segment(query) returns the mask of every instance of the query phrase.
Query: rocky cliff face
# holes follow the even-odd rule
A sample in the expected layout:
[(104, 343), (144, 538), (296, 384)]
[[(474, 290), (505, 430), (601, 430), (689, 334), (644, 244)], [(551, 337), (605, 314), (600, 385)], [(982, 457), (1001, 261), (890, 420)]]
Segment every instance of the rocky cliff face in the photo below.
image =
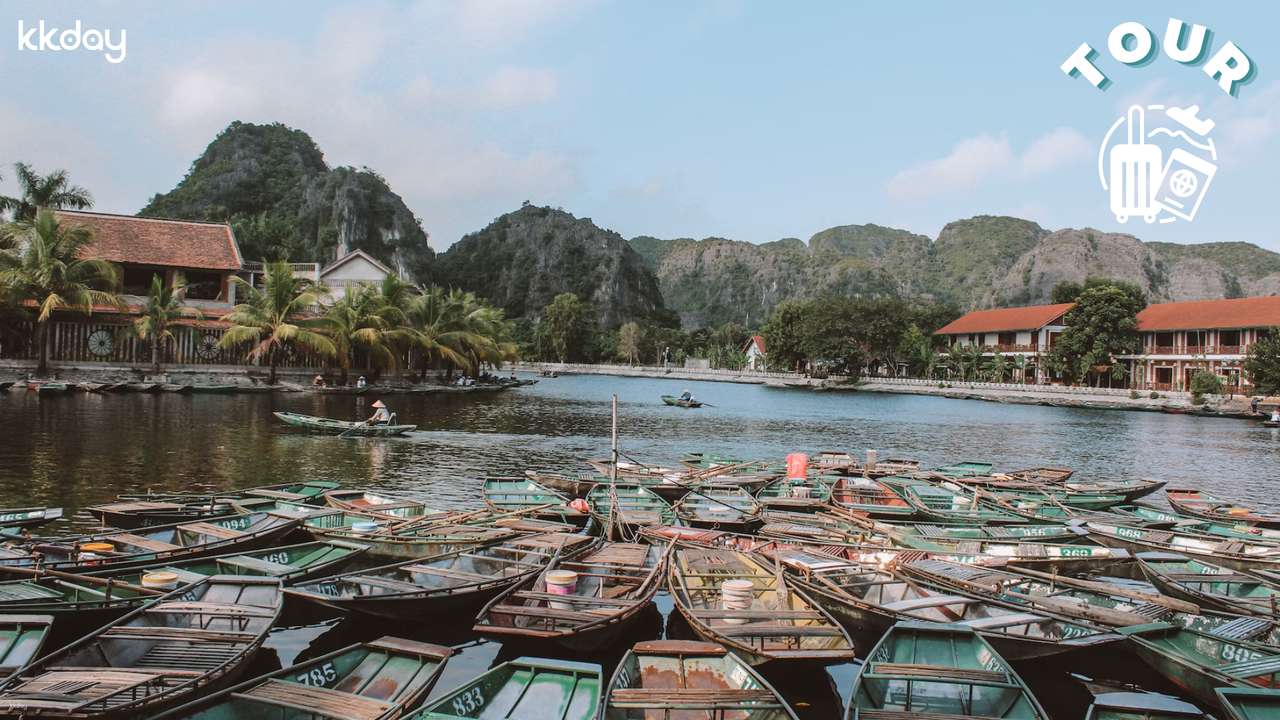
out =
[(232, 223), (246, 259), (273, 258), (326, 263), (353, 249), (361, 249), (418, 281), (427, 278), (434, 255), (420, 222), (380, 176), (368, 169), (329, 168), (317, 146), (305, 132), (280, 125), (258, 125), (236, 122), (223, 131), (194, 162), (186, 177), (170, 192), (154, 196), (139, 215)]
[(935, 240), (901, 230), (872, 225), (841, 226), (818, 232), (806, 243), (793, 239), (758, 245), (718, 238), (663, 240), (641, 236), (631, 241), (656, 273), (668, 307), (679, 313), (686, 326), (696, 327), (729, 321), (757, 325), (783, 300), (815, 298), (827, 294), (912, 297), (954, 303), (965, 309), (1049, 302), (1053, 287), (1064, 280), (1080, 282), (1089, 277), (1107, 277), (1133, 282), (1146, 291), (1152, 302), (1280, 294), (1280, 255), (1246, 243), (1212, 243), (1193, 245), (1146, 243), (1130, 235), (1105, 233), (1090, 229), (1048, 231), (1032, 222), (1012, 217), (980, 216), (947, 224)]
[(482, 230), (467, 235), (438, 257), (434, 274), (435, 282), (468, 289), (506, 311), (509, 317), (535, 317), (559, 293), (572, 292), (595, 305), (600, 327), (611, 328), (632, 320), (652, 319), (662, 314), (664, 306), (658, 283), (642, 257), (618, 233), (597, 227), (589, 218), (577, 218), (563, 210), (528, 205), (498, 218)]

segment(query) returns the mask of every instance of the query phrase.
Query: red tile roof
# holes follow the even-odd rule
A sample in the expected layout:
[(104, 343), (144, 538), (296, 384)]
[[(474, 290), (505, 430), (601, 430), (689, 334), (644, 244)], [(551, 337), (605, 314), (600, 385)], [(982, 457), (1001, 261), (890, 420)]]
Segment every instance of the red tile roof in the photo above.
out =
[(1074, 307), (1074, 303), (1058, 304), (973, 311), (964, 315), (938, 330), (937, 334), (960, 334), (1028, 330), (1034, 330), (1050, 324)]
[(1280, 326), (1280, 295), (1244, 298), (1164, 303), (1150, 305), (1137, 315), (1139, 331), (1167, 331), (1174, 330), (1263, 327)]
[(763, 336), (759, 335), (753, 335), (744, 345), (743, 351), (746, 352), (752, 344), (755, 344), (761, 354), (765, 354), (765, 340)]
[(229, 225), (225, 224), (143, 218), (129, 216), (59, 210), (55, 212), (61, 222), (71, 225), (87, 227), (93, 234), (93, 240), (86, 250), (88, 256), (115, 262), (166, 267), (214, 270), (240, 270), (242, 263), (239, 248)]

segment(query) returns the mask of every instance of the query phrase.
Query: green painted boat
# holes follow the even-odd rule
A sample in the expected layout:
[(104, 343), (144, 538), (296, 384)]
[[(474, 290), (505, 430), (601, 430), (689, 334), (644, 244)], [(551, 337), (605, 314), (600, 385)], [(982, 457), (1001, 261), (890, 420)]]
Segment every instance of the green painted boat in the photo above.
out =
[(902, 546), (931, 552), (975, 558), (984, 557), (1035, 570), (1051, 570), (1063, 574), (1074, 574), (1080, 572), (1095, 571), (1119, 562), (1128, 562), (1131, 558), (1130, 553), (1124, 549), (1084, 544), (1029, 543), (1013, 541), (955, 540), (940, 538), (925, 538), (918, 536), (903, 536), (899, 541)]
[(236, 392), (238, 386), (233, 384), (197, 384), (190, 386), (190, 392), (197, 394), (230, 394)]
[(289, 596), (338, 609), (387, 619), (413, 621), (423, 618), (465, 614), (470, 618), (489, 601), (510, 587), (542, 572), (554, 559), (574, 556), (598, 542), (596, 538), (580, 534), (548, 533), (511, 539), (504, 542), (463, 549), (335, 575), (295, 585), (287, 590)]
[(1280, 615), (1280, 584), (1203, 560), (1176, 553), (1144, 552), (1136, 555), (1145, 576), (1162, 591), (1172, 596), (1185, 599), (1211, 609), (1245, 615), (1259, 615), (1273, 617)]
[(832, 505), (839, 508), (867, 514), (874, 518), (893, 519), (904, 519), (913, 516), (916, 512), (913, 506), (901, 497), (894, 487), (874, 478), (858, 477), (841, 478), (833, 487), (830, 500)]
[(61, 382), (40, 382), (33, 384), (28, 382), (28, 389), (32, 389), (39, 395), (50, 395), (63, 394), (69, 391), (71, 386), (69, 384)]
[(145, 718), (230, 682), (247, 670), (279, 617), (282, 601), (279, 581), (273, 578), (217, 576), (172, 592), (21, 668), (0, 685), (0, 715), (28, 718)]
[(48, 615), (12, 614), (0, 614), (0, 679), (6, 678), (35, 659), (39, 656), (50, 634), (54, 619)]
[(1280, 678), (1280, 648), (1232, 640), (1164, 623), (1153, 623), (1116, 630), (1130, 638), (1133, 650), (1144, 662), (1174, 684), (1202, 703), (1211, 704), (1216, 702), (1216, 689), (1222, 687), (1276, 687)]
[(845, 720), (907, 720), (911, 718), (944, 718), (951, 720), (966, 718), (1005, 718), (1011, 720), (1047, 720), (1049, 716), (1008, 663), (981, 637), (971, 629), (961, 626), (903, 621), (890, 629), (871, 652), (857, 675)]
[(682, 399), (676, 396), (664, 395), (660, 397), (664, 403), (669, 406), (675, 406), (685, 408), (698, 408), (702, 407), (704, 403), (700, 401), (692, 399)]
[[(665, 581), (666, 548), (644, 543), (606, 542), (580, 556), (556, 559), (542, 572), (514, 586), (487, 604), (477, 617), (474, 631), (496, 637), (549, 641), (579, 652), (589, 652), (607, 645), (632, 624), (642, 610), (650, 606), (658, 589)], [(551, 573), (574, 573), (570, 593), (553, 592), (548, 582)]]
[(803, 479), (780, 478), (767, 484), (756, 493), (756, 500), (765, 509), (808, 511), (815, 511), (823, 507), (831, 498), (833, 485), (844, 478), (812, 476)]
[(803, 589), (844, 626), (855, 631), (885, 631), (899, 621), (913, 621), (961, 624), (978, 632), (1004, 656), (1013, 661), (1054, 655), (1119, 641), (1121, 637), (1099, 626), (1071, 621), (1004, 602), (962, 595), (880, 567), (884, 563), (844, 560), (814, 549), (791, 547), (756, 551), (780, 565), (791, 582)]
[(893, 538), (918, 537), (928, 540), (935, 538), (954, 541), (974, 540), (1071, 543), (1080, 539), (1080, 533), (1070, 526), (1062, 524), (1018, 524), (981, 526), (977, 525), (945, 525), (922, 523), (898, 523), (877, 522), (870, 524), (870, 529), (886, 534)]
[[(72, 572), (146, 567), (157, 564), (251, 550), (273, 546), (299, 527), (297, 520), (266, 513), (253, 513), (213, 518), (198, 522), (184, 523), (63, 538), (42, 538), (32, 541), (30, 548), (40, 556), (40, 565), (47, 569)], [(102, 545), (101, 549), (83, 549), (86, 544)]]
[(448, 513), (427, 506), (423, 501), (398, 495), (355, 489), (346, 490), (338, 489), (324, 493), (324, 501), (331, 507), (382, 516), (394, 520), (420, 519), (432, 516), (447, 517)]
[(1233, 523), (1244, 523), (1267, 528), (1280, 529), (1280, 515), (1266, 513), (1220, 499), (1202, 490), (1186, 488), (1166, 488), (1166, 499), (1174, 509), (1183, 514), (1215, 521)]
[(512, 478), (490, 478), (485, 480), (482, 491), (485, 504), (495, 512), (530, 511), (530, 516), (578, 525), (584, 525), (590, 517), (589, 512), (570, 506), (570, 498), (541, 485), (531, 479), (516, 477)]
[(1169, 530), (1161, 530), (1094, 521), (1088, 521), (1082, 526), (1096, 542), (1111, 547), (1125, 548), (1137, 552), (1155, 551), (1181, 553), (1192, 557), (1207, 559), (1213, 563), (1239, 570), (1280, 570), (1280, 544), (1243, 540)]
[(1208, 714), (1193, 704), (1169, 695), (1147, 691), (1137, 687), (1116, 682), (1094, 680), (1074, 673), (1072, 677), (1081, 682), (1094, 698), (1085, 716), (1085, 720), (1215, 720), (1214, 716)]
[(1280, 543), (1280, 529), (1265, 528), (1242, 523), (1220, 522), (1187, 516), (1139, 504), (1131, 504), (1110, 508), (1109, 512), (1124, 516), (1127, 524), (1162, 529), (1174, 529), (1198, 534), (1265, 542)]
[(313, 720), (317, 718), (338, 718), (354, 720), (394, 720), (419, 704), (432, 689), (453, 652), (450, 648), (386, 636), (373, 641), (349, 646), (317, 658), (258, 677), (162, 715), (165, 720)]
[(960, 486), (948, 483), (936, 484), (908, 478), (894, 477), (881, 480), (912, 506), (916, 514), (935, 522), (958, 524), (991, 524), (995, 523), (1014, 524), (1025, 523), (1024, 519), (1018, 515), (982, 502), (975, 494)]
[(364, 437), (387, 437), (403, 435), (416, 429), (417, 425), (372, 425), (358, 421), (347, 421), (287, 412), (273, 412), (275, 416), (287, 425), (319, 433)]
[(27, 528), (39, 526), (63, 518), (63, 509), (59, 507), (52, 508), (46, 507), (30, 507), (28, 508), (18, 508), (0, 509), (0, 528), (10, 529), (15, 528)]
[(1246, 688), (1220, 688), (1215, 691), (1228, 720), (1274, 720), (1280, 717), (1280, 689)]
[(406, 716), (406, 720), (596, 720), (602, 688), (602, 669), (598, 664), (527, 657), (506, 662), (429, 702), (419, 712)]
[(687, 717), (692, 718), (733, 718), (737, 720), (797, 720), (795, 713), (771, 685), (750, 666), (718, 644), (679, 640), (653, 640), (639, 643), (629, 650), (615, 670), (605, 695), (601, 720), (641, 720), (647, 718)]
[[(843, 627), (799, 588), (791, 585), (775, 567), (765, 564), (760, 556), (723, 548), (678, 544), (668, 567), (668, 591), (680, 613), (701, 638), (727, 646), (754, 666), (770, 661), (795, 661), (837, 663), (851, 661), (855, 655), (853, 642)], [(746, 608), (726, 609), (722, 594), (726, 581), (745, 581), (749, 586), (750, 599), (742, 598)]]
[(608, 483), (610, 479), (591, 473), (579, 473), (575, 475), (570, 475), (542, 470), (526, 470), (525, 475), (535, 482), (561, 494), (573, 498), (584, 498), (593, 487), (602, 482)]
[(633, 532), (640, 527), (675, 524), (676, 518), (673, 508), (667, 501), (641, 484), (620, 482), (615, 485), (604, 483), (595, 486), (586, 496), (592, 517), (603, 527), (620, 526), (627, 532)]
[(992, 463), (972, 461), (966, 461), (933, 469), (931, 472), (947, 476), (962, 477), (989, 476), (994, 467)]
[(345, 540), (369, 546), (368, 556), (404, 560), (420, 558), (486, 543), (502, 541), (519, 535), (522, 531), (515, 528), (454, 524), (433, 524), (402, 532), (394, 532), (398, 523), (384, 516), (340, 510), (299, 515), (302, 529), (317, 539)]
[(700, 484), (672, 507), (677, 517), (689, 526), (743, 532), (747, 532), (761, 525), (761, 506), (753, 497), (738, 485)]

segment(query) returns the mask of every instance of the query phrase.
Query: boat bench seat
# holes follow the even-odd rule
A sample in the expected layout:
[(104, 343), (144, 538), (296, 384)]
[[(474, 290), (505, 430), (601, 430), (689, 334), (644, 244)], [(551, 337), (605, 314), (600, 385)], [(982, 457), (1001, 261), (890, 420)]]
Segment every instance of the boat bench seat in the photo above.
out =
[(160, 603), (148, 609), (147, 612), (158, 613), (181, 613), (223, 617), (255, 617), (268, 618), (275, 617), (277, 613), (274, 609), (256, 606), (239, 604), (191, 601), (190, 602), (174, 601)]
[(962, 621), (958, 624), (964, 625), (975, 630), (996, 630), (1018, 625), (1045, 621), (1045, 616), (1027, 613), (1014, 613), (1012, 614)]
[(1009, 679), (1006, 673), (982, 669), (950, 667), (936, 665), (920, 664), (890, 663), (877, 662), (872, 664), (871, 669), (872, 674), (899, 677), (919, 677), (961, 680), (1007, 684)]
[(840, 628), (829, 626), (811, 626), (781, 625), (769, 623), (752, 623), (744, 625), (719, 625), (714, 628), (716, 632), (727, 637), (790, 637), (794, 636), (813, 637), (842, 637), (846, 634)]
[(957, 604), (964, 605), (976, 603), (974, 599), (959, 596), (943, 595), (933, 595), (924, 597), (907, 599), (883, 604), (880, 606), (887, 610), (895, 612), (909, 612), (915, 610), (939, 607), (940, 606)]
[(234, 693), (232, 697), (301, 711), (321, 717), (348, 718), (352, 720), (376, 720), (382, 717), (392, 708), (391, 704), (371, 698), (321, 687), (288, 682), (277, 679), (269, 679), (241, 693)]
[(109, 628), (100, 637), (111, 638), (149, 640), (165, 640), (188, 641), (193, 643), (208, 642), (232, 642), (241, 643), (250, 641), (257, 637), (259, 633), (227, 630), (210, 630), (186, 627), (136, 626), (122, 625)]
[(531, 591), (518, 591), (514, 593), (514, 597), (519, 599), (570, 602), (577, 604), (620, 607), (628, 607), (634, 604), (635, 600), (607, 598), (577, 595), (563, 595), (551, 593)]
[(490, 615), (502, 615), (523, 617), (542, 618), (553, 621), (562, 621), (581, 624), (595, 622), (612, 615), (618, 611), (596, 609), (592, 610), (568, 610), (539, 606), (515, 605), (500, 605), (493, 605), (488, 611)]
[(148, 551), (159, 552), (181, 549), (182, 546), (162, 541), (150, 539), (131, 533), (119, 533), (108, 536), (108, 542), (119, 543), (144, 549)]
[(344, 578), (349, 582), (355, 584), (372, 588), (377, 588), (389, 591), (393, 594), (406, 593), (420, 593), (427, 592), (431, 589), (408, 582), (371, 576), (360, 575)]
[(206, 522), (194, 522), (180, 526), (182, 530), (201, 534), (221, 539), (231, 539), (243, 536), (243, 531), (230, 529)]
[(1246, 617), (1239, 618), (1223, 624), (1210, 631), (1211, 635), (1222, 638), (1238, 640), (1251, 639), (1269, 630), (1272, 626), (1272, 621), (1259, 617)]
[(823, 619), (824, 617), (821, 613), (813, 610), (778, 610), (770, 609), (748, 610), (737, 610), (707, 609), (709, 610), (691, 610), (693, 616), (700, 619)]
[(489, 582), (497, 579), (492, 576), (482, 574), (448, 568), (441, 568), (433, 566), (416, 564), (405, 566), (402, 569), (406, 571), (441, 577), (445, 577), (478, 582)]
[(780, 706), (776, 696), (767, 689), (691, 689), (669, 688), (619, 688), (609, 692), (609, 703), (610, 707), (635, 708), (663, 707), (673, 705), (682, 708), (711, 708), (728, 709), (742, 707), (761, 709)]
[(1173, 572), (1160, 574), (1171, 581), (1182, 583), (1226, 582), (1235, 583), (1246, 583), (1257, 584), (1261, 582), (1258, 578), (1240, 573), (1233, 573), (1215, 574)]
[(913, 710), (909, 711), (897, 710), (872, 710), (859, 708), (850, 717), (860, 720), (971, 720), (975, 716), (943, 713), (930, 713)]
[(275, 577), (282, 576), (297, 572), (298, 568), (289, 565), (247, 556), (237, 556), (229, 558), (224, 558), (217, 561), (220, 566), (227, 566), (252, 572)]
[(1235, 662), (1219, 666), (1217, 670), (1221, 673), (1237, 677), (1243, 678), (1280, 673), (1280, 655), (1274, 655), (1265, 657)]

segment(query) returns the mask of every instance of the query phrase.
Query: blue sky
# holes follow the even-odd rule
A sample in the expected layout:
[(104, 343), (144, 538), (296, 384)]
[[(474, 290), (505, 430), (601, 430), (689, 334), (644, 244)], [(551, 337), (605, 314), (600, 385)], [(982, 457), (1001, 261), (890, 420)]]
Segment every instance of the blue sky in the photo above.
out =
[[(1167, 3), (1120, 9), (1113, 3), (1085, 2), (1074, 8), (1025, 2), (923, 3), (610, 2), (605, 0), (278, 3), (174, 0), (167, 2), (5, 2), (0, 13), (0, 67), (6, 101), (0, 106), (0, 191), (12, 192), (12, 160), (69, 169), (108, 212), (135, 212), (153, 193), (170, 190), (213, 136), (233, 120), (285, 123), (311, 133), (331, 164), (367, 165), (383, 174), (422, 220), (437, 251), (526, 200), (565, 208), (626, 236), (723, 237), (759, 242), (809, 235), (831, 225), (876, 222), (935, 236), (947, 221), (986, 213), (1025, 216), (1051, 229), (1087, 226), (1173, 242), (1245, 240), (1280, 251), (1275, 222), (1261, 211), (1272, 205), (1280, 150), (1280, 65), (1268, 36), (1280, 21), (1278, 7)], [(1219, 172), (1194, 223), (1117, 224), (1097, 179), (1097, 144), (1113, 121), (1133, 102), (1195, 104), (1216, 121)], [(1211, 28), (1213, 51), (1230, 39), (1259, 67), (1255, 80), (1230, 99), (1202, 72), (1159, 55), (1145, 68), (1127, 68), (1106, 54), (1107, 34), (1122, 20), (1141, 21), (1161, 39), (1170, 16)], [(127, 59), (112, 65), (94, 53), (17, 51), (16, 24), (40, 21), (128, 31)], [(1059, 65), (1083, 41), (1100, 50), (1099, 66), (1114, 82), (1105, 93), (1060, 72)]]

